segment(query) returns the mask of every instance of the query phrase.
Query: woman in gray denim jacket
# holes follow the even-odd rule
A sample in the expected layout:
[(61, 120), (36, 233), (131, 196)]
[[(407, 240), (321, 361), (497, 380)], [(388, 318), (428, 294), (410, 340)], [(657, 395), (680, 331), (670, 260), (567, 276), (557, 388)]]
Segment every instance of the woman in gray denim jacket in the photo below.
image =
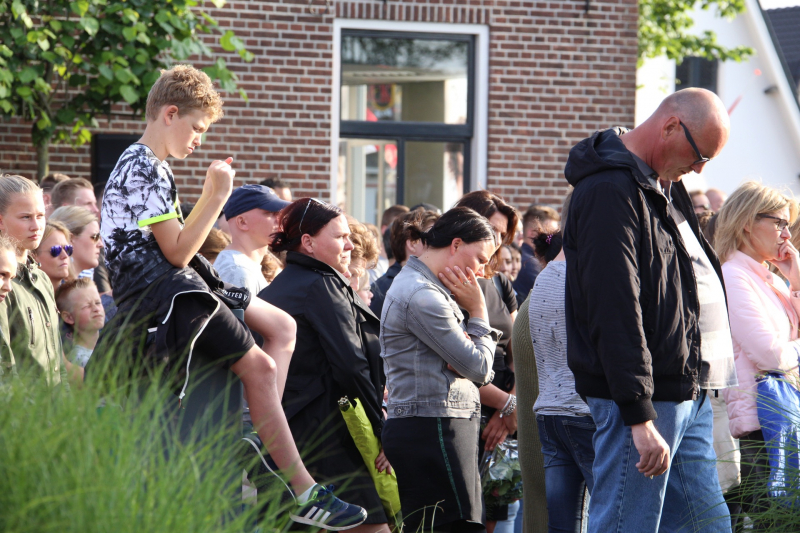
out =
[[(406, 531), (444, 531), (453, 532), (482, 530), (482, 500), (478, 470), (478, 435), (480, 419), (480, 396), (477, 388), (492, 381), (494, 354), (499, 332), (489, 327), (484, 297), (476, 281), (497, 248), (495, 233), (487, 220), (471, 209), (460, 206), (447, 212), (427, 231), (413, 230), (426, 246), (420, 257), (411, 256), (388, 291), (382, 312), (380, 340), (388, 387), (388, 418), (381, 436), (385, 454), (396, 471)], [(470, 314), (466, 324), (460, 307)]]

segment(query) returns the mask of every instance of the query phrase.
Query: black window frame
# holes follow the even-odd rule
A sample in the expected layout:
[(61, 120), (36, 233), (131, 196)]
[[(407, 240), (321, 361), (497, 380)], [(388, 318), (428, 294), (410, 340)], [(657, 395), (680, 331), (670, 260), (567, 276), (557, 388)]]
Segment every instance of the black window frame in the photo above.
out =
[[(471, 164), (471, 144), (474, 137), (476, 46), (476, 36), (472, 34), (463, 34), (346, 29), (342, 28), (340, 37), (351, 36), (381, 38), (460, 41), (467, 43), (467, 115), (465, 124), (449, 124), (434, 122), (400, 121), (367, 121), (347, 120), (341, 119), (341, 90), (339, 94), (339, 137), (344, 138), (392, 140), (396, 142), (398, 153), (396, 195), (396, 203), (403, 204), (405, 200), (405, 142), (427, 142), (460, 143), (464, 146), (463, 181), (464, 193), (470, 192), (472, 183)], [(344, 62), (340, 62), (340, 88), (342, 84)]]

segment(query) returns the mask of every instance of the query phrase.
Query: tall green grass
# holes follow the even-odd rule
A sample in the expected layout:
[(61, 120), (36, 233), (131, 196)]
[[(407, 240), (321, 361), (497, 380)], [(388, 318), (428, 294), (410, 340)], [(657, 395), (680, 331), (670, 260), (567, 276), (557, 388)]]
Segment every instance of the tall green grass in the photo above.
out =
[[(102, 394), (96, 386), (73, 387), (69, 392), (51, 389), (23, 375), (0, 390), (0, 531), (5, 533), (56, 532), (64, 533), (225, 532), (253, 531), (259, 508), (241, 505), (240, 429), (236, 423), (199, 424), (192, 438), (180, 437), (176, 428), (180, 414), (176, 397), (155, 377), (144, 386), (141, 380), (125, 379), (119, 372), (114, 379), (105, 382)], [(278, 496), (259, 494), (259, 505), (267, 507), (261, 529), (280, 530), (287, 529), (288, 515), (277, 508)]]

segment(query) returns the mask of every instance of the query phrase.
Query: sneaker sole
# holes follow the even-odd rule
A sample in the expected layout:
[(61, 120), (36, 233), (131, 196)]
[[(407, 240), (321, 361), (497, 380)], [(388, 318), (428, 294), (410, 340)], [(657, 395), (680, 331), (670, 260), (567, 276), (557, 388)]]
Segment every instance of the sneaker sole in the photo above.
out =
[(301, 516), (290, 514), (290, 517), (294, 522), (312, 526), (331, 531), (341, 531), (351, 529), (360, 525), (367, 519), (367, 512), (362, 508), (361, 515), (361, 519), (356, 523), (344, 526), (334, 526), (323, 524), (313, 520), (305, 518)]

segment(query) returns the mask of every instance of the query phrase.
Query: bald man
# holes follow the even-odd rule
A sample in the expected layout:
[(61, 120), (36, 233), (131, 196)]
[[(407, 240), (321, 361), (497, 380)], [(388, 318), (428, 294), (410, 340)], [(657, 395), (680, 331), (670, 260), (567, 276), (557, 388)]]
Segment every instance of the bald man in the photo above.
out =
[(592, 441), (595, 453), (588, 531), (595, 533), (623, 532), (652, 533), (670, 531), (731, 532), (731, 524), (716, 473), (712, 436), (713, 415), (709, 398), (716, 390), (737, 385), (719, 260), (699, 229), (692, 202), (680, 178), (691, 170), (699, 174), (721, 152), (728, 139), (730, 126), (726, 109), (714, 93), (700, 89), (685, 89), (667, 97), (653, 115), (635, 129), (613, 128), (595, 133), (572, 148), (565, 170), (567, 180), (575, 187), (568, 216), (563, 227), (567, 268), (566, 311), (568, 363), (575, 376), (576, 390), (586, 400), (597, 428)]

